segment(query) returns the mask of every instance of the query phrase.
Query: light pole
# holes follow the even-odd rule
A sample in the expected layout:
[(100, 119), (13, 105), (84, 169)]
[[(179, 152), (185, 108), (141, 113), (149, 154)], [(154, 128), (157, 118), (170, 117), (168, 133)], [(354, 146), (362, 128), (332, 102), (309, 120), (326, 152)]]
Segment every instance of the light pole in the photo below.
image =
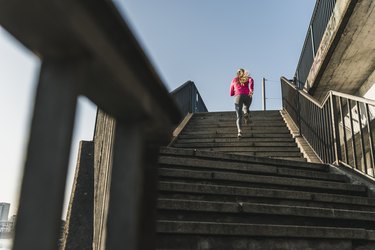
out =
[(266, 109), (266, 98), (265, 94), (266, 96), (265, 90), (266, 92), (265, 87), (265, 82), (266, 80), (263, 76), (262, 81), (262, 108), (264, 112)]

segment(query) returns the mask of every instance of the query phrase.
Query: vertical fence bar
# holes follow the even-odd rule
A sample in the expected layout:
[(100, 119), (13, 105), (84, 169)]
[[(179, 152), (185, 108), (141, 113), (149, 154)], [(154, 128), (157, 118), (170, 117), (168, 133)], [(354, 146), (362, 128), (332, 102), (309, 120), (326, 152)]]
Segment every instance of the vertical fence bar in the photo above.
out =
[(319, 114), (320, 118), (321, 137), (321, 144), (322, 148), (320, 153), (319, 155), (321, 159), (325, 162), (326, 160), (326, 154), (325, 139), (324, 120), (324, 108), (323, 106), (320, 110)]
[(343, 137), (344, 151), (345, 161), (348, 165), (349, 164), (348, 153), (347, 142), (346, 129), (345, 122), (345, 118), (343, 112), (343, 110), (342, 97), (339, 97), (339, 104), (341, 120), (343, 125)]
[(340, 162), (342, 158), (341, 153), (340, 139), (339, 132), (337, 112), (337, 108), (336, 97), (331, 94), (330, 95), (331, 110), (332, 120), (332, 126), (334, 145), (335, 153), (336, 163), (339, 163)]
[(326, 121), (327, 135), (328, 135), (327, 140), (329, 152), (329, 163), (332, 163), (334, 159), (334, 151), (332, 147), (332, 127), (332, 123), (331, 119), (332, 117), (330, 111), (331, 113), (331, 104), (332, 103), (328, 102), (326, 104)]
[(311, 44), (313, 57), (315, 57), (316, 53), (315, 42), (314, 32), (313, 29), (313, 25), (310, 25), (309, 27), (311, 39)]
[(365, 104), (365, 110), (368, 127), (369, 141), (370, 154), (371, 160), (372, 176), (374, 176), (375, 175), (374, 170), (375, 165), (374, 154), (374, 150), (372, 134), (371, 121), (371, 119), (369, 109), (369, 105), (367, 104)]
[(318, 147), (318, 155), (321, 155), (322, 153), (323, 148), (321, 138), (321, 122), (322, 124), (320, 113), (320, 107), (316, 106), (317, 125), (318, 126), (317, 128), (317, 132), (318, 144), (319, 142)]
[(322, 122), (320, 114), (320, 107), (316, 106), (315, 105), (316, 114), (315, 114), (317, 118), (317, 136), (319, 148), (319, 155), (320, 157), (323, 153), (323, 146), (322, 139), (323, 133), (322, 126)]
[(334, 162), (336, 158), (335, 146), (333, 126), (334, 122), (333, 120), (332, 107), (332, 102), (330, 101), (328, 101), (328, 108), (327, 106), (328, 112), (328, 116), (329, 124), (328, 122), (329, 139), (330, 155), (331, 153), (330, 159), (330, 163)]
[(352, 149), (354, 165), (355, 170), (356, 169), (358, 169), (357, 162), (357, 157), (355, 141), (354, 125), (353, 124), (352, 109), (351, 100), (349, 99), (347, 99), (348, 104), (348, 108), (350, 123), (351, 131)]
[(362, 122), (360, 108), (360, 103), (357, 101), (356, 100), (358, 122), (359, 126), (360, 144), (362, 152), (362, 156), (363, 162), (364, 171), (367, 175), (367, 168), (366, 153), (366, 149), (365, 147), (363, 134), (362, 129)]
[(312, 114), (312, 122), (313, 128), (312, 133), (315, 143), (314, 141), (315, 147), (315, 148), (319, 148), (317, 133), (317, 127), (318, 125), (316, 113), (316, 106), (311, 102), (310, 102)]
[(300, 98), (300, 94), (298, 89), (296, 90), (297, 98), (297, 118), (299, 130), (299, 134), (300, 136), (302, 135), (302, 131), (301, 116), (301, 111)]
[(324, 162), (329, 162), (329, 156), (330, 156), (328, 140), (329, 136), (329, 132), (327, 128), (330, 128), (327, 125), (328, 120), (327, 115), (327, 104), (326, 104), (322, 107), (323, 115), (323, 127), (325, 128), (324, 131), (324, 135), (325, 157)]

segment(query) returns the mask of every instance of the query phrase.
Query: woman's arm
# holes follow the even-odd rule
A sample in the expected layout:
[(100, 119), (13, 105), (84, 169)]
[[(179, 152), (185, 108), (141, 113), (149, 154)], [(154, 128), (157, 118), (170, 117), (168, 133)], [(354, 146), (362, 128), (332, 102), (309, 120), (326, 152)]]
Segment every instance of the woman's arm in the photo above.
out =
[(234, 88), (235, 80), (233, 79), (230, 86), (230, 96), (234, 96), (235, 92), (234, 93)]
[(253, 95), (254, 87), (254, 81), (252, 77), (249, 77), (249, 95), (252, 96)]

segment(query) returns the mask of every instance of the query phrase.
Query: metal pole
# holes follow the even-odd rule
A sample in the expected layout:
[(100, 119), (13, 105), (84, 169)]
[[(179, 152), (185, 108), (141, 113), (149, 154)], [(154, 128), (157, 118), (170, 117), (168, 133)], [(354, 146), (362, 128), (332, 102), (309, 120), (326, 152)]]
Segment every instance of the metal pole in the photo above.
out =
[(265, 80), (266, 80), (263, 76), (262, 81), (262, 108), (264, 112), (266, 109), (266, 99), (265, 94), (266, 96), (265, 89)]
[(338, 165), (341, 160), (342, 160), (341, 147), (340, 140), (340, 136), (338, 128), (339, 128), (338, 123), (337, 106), (336, 101), (336, 97), (331, 94), (333, 93), (330, 93), (331, 112), (332, 122), (333, 139), (335, 154), (335, 161)]

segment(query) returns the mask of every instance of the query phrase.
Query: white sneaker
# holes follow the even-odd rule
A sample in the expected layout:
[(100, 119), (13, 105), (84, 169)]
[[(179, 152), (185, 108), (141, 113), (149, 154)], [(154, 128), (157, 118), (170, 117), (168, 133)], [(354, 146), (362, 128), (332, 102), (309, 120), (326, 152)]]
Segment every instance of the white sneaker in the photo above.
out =
[(242, 131), (240, 131), (239, 130), (238, 135), (239, 138), (242, 137)]

